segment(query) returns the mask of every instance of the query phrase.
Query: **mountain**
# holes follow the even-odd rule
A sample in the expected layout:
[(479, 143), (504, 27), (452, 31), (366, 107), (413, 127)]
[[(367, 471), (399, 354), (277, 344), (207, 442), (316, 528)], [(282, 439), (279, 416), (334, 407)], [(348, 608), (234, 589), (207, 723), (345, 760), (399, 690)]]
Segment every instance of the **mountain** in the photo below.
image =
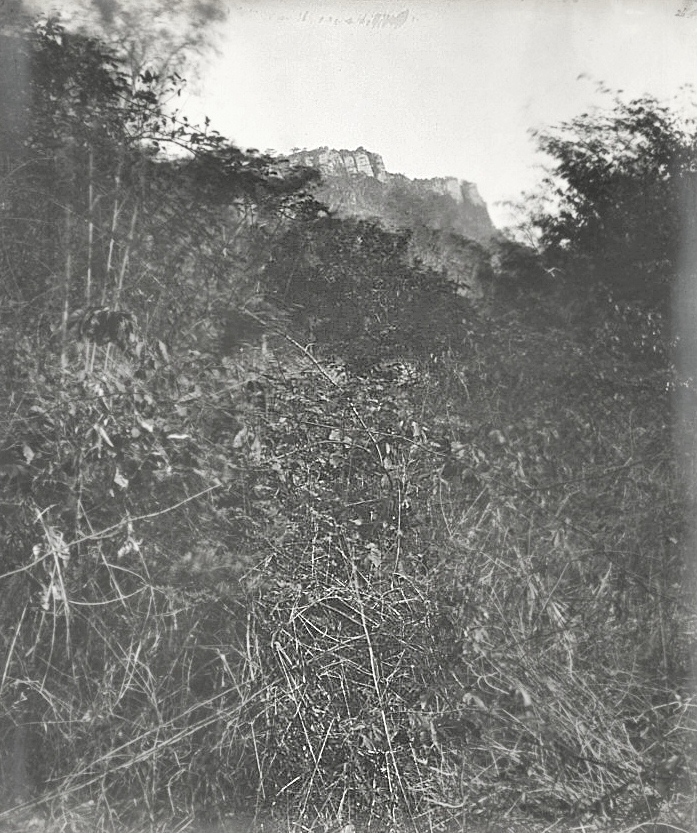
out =
[(411, 259), (444, 273), (452, 280), (460, 284), (462, 293), (479, 298), (483, 292), (482, 275), (489, 267), (489, 256), (485, 246), (497, 233), (476, 184), (451, 177), (440, 177), (428, 179), (411, 179), (402, 174), (387, 172), (381, 156), (362, 147), (352, 150), (321, 147), (316, 149), (295, 151), (287, 157), (291, 166), (306, 166), (318, 169), (323, 177), (314, 192), (317, 198), (340, 216), (365, 219), (376, 218), (388, 230), (409, 229), (413, 232), (410, 247)]
[(411, 179), (401, 174), (387, 172), (382, 157), (361, 147), (354, 150), (334, 150), (327, 147), (311, 150), (303, 150), (292, 153), (288, 158), (291, 164), (317, 168), (323, 175), (324, 182), (317, 191), (317, 197), (327, 203), (332, 210), (356, 217), (380, 217), (386, 226), (396, 228), (414, 228), (419, 225), (446, 232), (450, 232), (481, 242), (487, 242), (496, 232), (489, 216), (487, 208), (474, 183), (459, 180), (453, 177), (440, 177), (428, 179)]

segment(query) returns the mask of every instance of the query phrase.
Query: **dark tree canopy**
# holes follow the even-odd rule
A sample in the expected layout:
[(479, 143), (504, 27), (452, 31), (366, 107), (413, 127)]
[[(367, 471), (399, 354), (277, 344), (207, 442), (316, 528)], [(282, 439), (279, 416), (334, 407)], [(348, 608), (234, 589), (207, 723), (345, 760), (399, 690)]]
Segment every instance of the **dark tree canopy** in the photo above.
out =
[(693, 176), (697, 148), (694, 124), (649, 95), (626, 102), (616, 96), (608, 109), (594, 109), (556, 127), (535, 132), (539, 148), (552, 159), (545, 182), (542, 208), (532, 217), (550, 262), (563, 268), (582, 283), (607, 286), (616, 297), (664, 300), (674, 274), (679, 248), (681, 193), (687, 179)]

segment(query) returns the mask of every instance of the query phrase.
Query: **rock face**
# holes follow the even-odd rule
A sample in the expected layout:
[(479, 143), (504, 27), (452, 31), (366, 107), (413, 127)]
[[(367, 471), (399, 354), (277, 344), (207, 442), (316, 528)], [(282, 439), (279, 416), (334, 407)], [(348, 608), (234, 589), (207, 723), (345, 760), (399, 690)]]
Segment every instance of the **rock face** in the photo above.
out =
[(344, 150), (334, 150), (327, 147), (323, 147), (313, 150), (304, 150), (294, 153), (289, 157), (291, 164), (318, 168), (324, 175), (341, 176), (347, 176), (353, 174), (363, 174), (374, 178), (384, 183), (387, 179), (384, 163), (381, 156), (370, 152), (361, 147), (354, 151)]
[(459, 284), (461, 293), (475, 299), (482, 297), (490, 264), (486, 245), (497, 233), (475, 184), (450, 177), (441, 177), (430, 179), (411, 179), (403, 175), (387, 172), (382, 157), (361, 147), (354, 150), (322, 148), (293, 152), (288, 158), (291, 165), (315, 167), (322, 175), (322, 180), (315, 190), (315, 196), (340, 216), (379, 220), (387, 230), (410, 229), (412, 233), (409, 249), (410, 260), (441, 272)]
[(490, 253), (483, 244), (454, 233), (430, 229), (422, 226), (414, 230), (408, 244), (409, 261), (413, 264), (417, 262), (435, 271), (446, 275), (449, 279), (458, 284), (460, 294), (474, 300), (480, 300), (484, 295), (493, 277)]
[(414, 228), (420, 225), (445, 232), (450, 232), (481, 242), (487, 242), (495, 233), (487, 208), (475, 184), (452, 177), (441, 177), (429, 179), (411, 179), (403, 175), (387, 172), (382, 157), (361, 147), (354, 150), (322, 148), (293, 152), (288, 158), (291, 164), (315, 167), (323, 174), (323, 183), (317, 188), (317, 197), (338, 213), (363, 218), (378, 217), (387, 228)]

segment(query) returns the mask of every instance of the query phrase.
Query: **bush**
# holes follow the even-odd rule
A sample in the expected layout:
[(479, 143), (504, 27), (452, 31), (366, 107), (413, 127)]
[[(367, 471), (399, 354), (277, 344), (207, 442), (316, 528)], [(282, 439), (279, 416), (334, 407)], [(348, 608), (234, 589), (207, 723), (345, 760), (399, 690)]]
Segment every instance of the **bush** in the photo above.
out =
[(665, 306), (676, 272), (680, 246), (681, 215), (684, 184), (691, 178), (695, 157), (695, 136), (692, 124), (649, 95), (626, 102), (617, 95), (609, 108), (592, 110), (556, 127), (534, 133), (541, 150), (552, 160), (541, 202), (532, 219), (548, 257), (586, 286), (601, 284), (622, 300), (642, 300)]

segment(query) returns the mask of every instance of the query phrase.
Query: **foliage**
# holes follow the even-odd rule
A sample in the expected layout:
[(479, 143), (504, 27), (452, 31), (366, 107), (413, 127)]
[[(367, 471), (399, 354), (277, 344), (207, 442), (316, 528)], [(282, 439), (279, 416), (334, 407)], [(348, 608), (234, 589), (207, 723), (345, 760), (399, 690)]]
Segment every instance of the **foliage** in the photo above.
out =
[(523, 301), (526, 296), (533, 295), (537, 301), (540, 293), (550, 291), (554, 285), (553, 275), (545, 270), (542, 258), (535, 248), (503, 235), (490, 242), (490, 253), (495, 279), (493, 283), (496, 292), (508, 297), (514, 296)]
[(479, 300), (490, 291), (494, 283), (494, 275), (491, 266), (492, 254), (496, 248), (496, 238), (492, 238), (486, 246), (457, 234), (428, 228), (421, 225), (411, 230), (408, 249), (414, 263), (440, 273), (458, 286), (458, 293), (470, 298)]
[[(306, 370), (267, 363), (150, 356), (142, 370), (126, 369), (90, 402), (83, 388), (65, 390), (65, 407), (50, 419), (41, 400), (30, 403), (14, 468), (5, 468), (6, 483), (24, 495), (3, 534), (19, 543), (2, 579), (12, 583), (10, 621), (22, 623), (9, 648), (9, 689), (41, 734), (32, 736), (29, 754), (40, 780), (61, 785), (45, 794), (59, 813), (59, 800), (94, 798), (98, 815), (127, 819), (129, 797), (136, 791), (151, 816), (192, 813), (199, 807), (295, 807), (310, 818), (348, 813), (370, 816), (501, 812), (522, 806), (531, 814), (646, 813), (661, 800), (658, 766), (687, 755), (672, 727), (690, 718), (683, 687), (690, 676), (688, 634), (680, 628), (680, 508), (664, 443), (654, 427), (663, 406), (653, 384), (616, 389), (618, 354), (600, 364), (570, 340), (550, 363), (550, 344), (562, 341), (557, 330), (540, 337), (519, 319), (513, 344), (509, 319), (493, 327), (475, 319), (468, 334), (469, 361), (443, 356), (440, 371), (421, 372), (405, 386), (381, 369), (362, 377), (302, 355)], [(82, 448), (79, 490), (62, 473)], [(23, 553), (28, 533), (34, 542), (30, 560)]]
[[(0, 758), (5, 819), (25, 824), (30, 811), (57, 829), (153, 828), (241, 809), (292, 814), (295, 821), (453, 823), (513, 815), (587, 823), (604, 814), (635, 821), (653, 817), (671, 794), (686, 794), (694, 758), (694, 620), (689, 613), (686, 513), (669, 439), (669, 370), (661, 315), (618, 303), (565, 321), (553, 298), (539, 309), (500, 297), (485, 314), (468, 306), (433, 272), (406, 265), (407, 235), (329, 216), (304, 191), (309, 176), (168, 117), (146, 78), (134, 93), (113, 54), (94, 41), (41, 24), (17, 43), (38, 69), (50, 54), (64, 70), (55, 77), (30, 72), (29, 143), (15, 142), (5, 159), (2, 282), (6, 304), (0, 332), (4, 349), (0, 466), (0, 592)], [(529, 252), (503, 248), (512, 280)], [(174, 143), (187, 153), (173, 159), (158, 152)]]
[(194, 60), (201, 60), (215, 40), (215, 26), (224, 18), (225, 12), (220, 0), (149, 0), (143, 3), (130, 0), (102, 0), (96, 3), (80, 1), (69, 14), (70, 27), (106, 42), (116, 50), (130, 77), (135, 79), (147, 72), (163, 79), (174, 73), (183, 74), (187, 69), (191, 71)]
[(425, 357), (457, 344), (459, 328), (469, 308), (455, 293), (454, 286), (432, 271), (408, 264), (409, 234), (388, 232), (372, 221), (321, 217), (307, 226), (296, 225), (280, 238), (264, 271), (265, 280), (273, 297), (281, 304), (290, 308), (296, 321), (327, 353), (342, 356), (358, 369), (367, 369), (383, 360), (412, 356)]
[(540, 236), (540, 242), (552, 264), (571, 270), (578, 281), (588, 285), (601, 283), (622, 298), (664, 301), (676, 269), (679, 250), (682, 191), (693, 170), (695, 159), (695, 133), (693, 123), (650, 96), (624, 101), (617, 95), (610, 108), (592, 110), (554, 128), (541, 130), (534, 134), (540, 148), (552, 161), (545, 183), (544, 201), (532, 218)]

